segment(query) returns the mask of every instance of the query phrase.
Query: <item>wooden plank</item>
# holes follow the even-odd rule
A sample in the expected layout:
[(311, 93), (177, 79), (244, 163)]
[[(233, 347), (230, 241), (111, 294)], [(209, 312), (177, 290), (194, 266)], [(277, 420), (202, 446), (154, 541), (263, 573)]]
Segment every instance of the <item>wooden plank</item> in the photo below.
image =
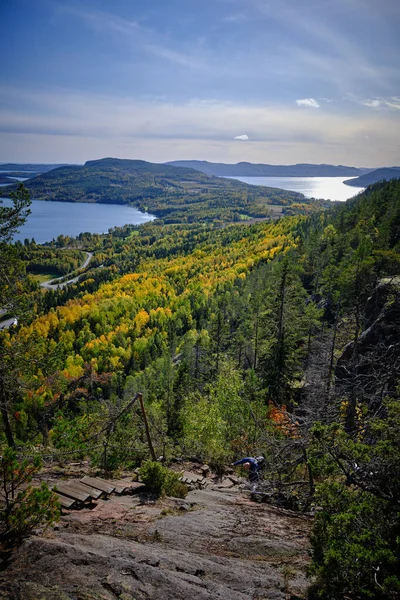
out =
[(110, 494), (115, 490), (115, 486), (111, 485), (107, 482), (99, 478), (92, 478), (88, 476), (85, 476), (80, 480), (82, 483), (92, 487), (106, 493), (106, 494)]
[(130, 488), (126, 486), (116, 485), (115, 488), (114, 493), (118, 495), (121, 495), (127, 492)]
[(72, 508), (76, 505), (76, 500), (73, 499), (56, 492), (57, 498), (57, 500), (60, 504), (62, 508), (66, 508), (67, 509)]
[(112, 481), (113, 485), (115, 485), (115, 492), (117, 495), (137, 493), (137, 489), (139, 492), (143, 490), (145, 486), (140, 482), (135, 481), (133, 482), (120, 482)]
[(80, 490), (85, 493), (89, 494), (92, 499), (96, 500), (101, 497), (105, 495), (105, 492), (99, 490), (77, 480), (74, 480), (69, 482), (69, 484), (73, 484), (74, 488), (75, 489)]
[(79, 489), (74, 488), (74, 485), (71, 483), (62, 482), (57, 484), (55, 491), (59, 491), (64, 495), (73, 498), (82, 502), (86, 502), (91, 500), (90, 494)]

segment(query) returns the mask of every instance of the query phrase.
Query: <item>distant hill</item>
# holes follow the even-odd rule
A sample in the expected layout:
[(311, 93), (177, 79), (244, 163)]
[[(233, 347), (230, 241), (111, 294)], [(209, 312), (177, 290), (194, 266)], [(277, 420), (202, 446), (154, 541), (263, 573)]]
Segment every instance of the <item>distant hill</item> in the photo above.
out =
[(12, 179), (6, 175), (0, 173), (0, 184), (8, 184), (15, 183), (15, 180)]
[[(274, 188), (248, 185), (239, 181), (210, 176), (193, 169), (175, 167), (170, 165), (149, 163), (144, 161), (107, 158), (99, 160), (89, 161), (83, 166), (67, 166), (54, 169), (28, 180), (24, 184), (31, 193), (32, 198), (40, 200), (118, 204), (128, 204), (161, 217), (169, 222), (193, 222), (199, 220), (216, 220), (229, 221), (252, 217), (256, 218), (269, 216), (271, 212), (270, 205), (288, 206), (295, 204), (314, 204), (301, 194)], [(3, 196), (9, 193), (16, 186), (12, 185), (2, 189)]]
[(209, 175), (232, 177), (307, 177), (346, 177), (359, 176), (370, 171), (371, 169), (358, 168), (339, 165), (338, 166), (322, 164), (268, 165), (270, 164), (254, 164), (247, 162), (241, 162), (236, 164), (214, 163), (205, 161), (189, 160), (184, 160), (180, 161), (173, 161), (165, 164), (179, 167), (183, 167), (195, 169)]
[(389, 168), (381, 168), (370, 172), (358, 177), (354, 179), (344, 181), (344, 183), (350, 186), (361, 187), (367, 187), (367, 186), (384, 180), (388, 181), (392, 179), (400, 179), (400, 167), (393, 167)]
[(41, 173), (49, 171), (53, 169), (58, 168), (63, 166), (67, 166), (67, 164), (52, 164), (18, 163), (0, 163), (0, 171), (14, 172), (27, 171), (37, 173)]

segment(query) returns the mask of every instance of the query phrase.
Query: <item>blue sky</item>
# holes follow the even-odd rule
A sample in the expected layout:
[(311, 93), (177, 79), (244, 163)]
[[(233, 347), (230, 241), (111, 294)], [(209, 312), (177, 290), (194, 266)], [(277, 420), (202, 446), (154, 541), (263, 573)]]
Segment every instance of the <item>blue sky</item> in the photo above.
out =
[(177, 159), (198, 159), (228, 162), (246, 161), (279, 164), (307, 162), (376, 166), (400, 164), (400, 12), (399, 0), (269, 0), (95, 0), (2, 0), (0, 14), (2, 26), (0, 76), (0, 161), (67, 162), (79, 163), (104, 156), (138, 158), (158, 162)]

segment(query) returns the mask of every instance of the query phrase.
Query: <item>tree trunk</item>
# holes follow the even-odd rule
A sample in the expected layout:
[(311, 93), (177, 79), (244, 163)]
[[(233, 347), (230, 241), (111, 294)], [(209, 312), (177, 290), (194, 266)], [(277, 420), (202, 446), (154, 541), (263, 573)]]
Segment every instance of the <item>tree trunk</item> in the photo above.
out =
[(9, 418), (8, 412), (5, 406), (2, 404), (0, 408), (0, 410), (3, 422), (6, 437), (8, 446), (12, 448), (15, 448), (16, 446)]

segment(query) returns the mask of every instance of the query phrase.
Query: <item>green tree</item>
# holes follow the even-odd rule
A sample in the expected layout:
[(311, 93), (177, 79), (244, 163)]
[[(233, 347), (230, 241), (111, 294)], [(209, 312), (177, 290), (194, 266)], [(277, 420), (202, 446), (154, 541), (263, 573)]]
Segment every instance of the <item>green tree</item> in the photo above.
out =
[[(15, 317), (20, 315), (24, 307), (25, 295), (25, 288), (23, 280), (23, 266), (19, 260), (17, 249), (10, 243), (15, 233), (26, 220), (30, 212), (29, 206), (30, 202), (29, 194), (21, 183), (15, 192), (10, 193), (12, 206), (0, 206), (0, 311), (7, 313)], [(0, 331), (0, 412), (7, 440), (9, 446), (15, 445), (12, 429), (9, 416), (10, 398), (16, 390), (10, 383), (9, 371), (11, 362), (15, 369), (17, 357), (10, 355), (9, 344), (4, 339), (5, 333)]]
[(307, 294), (301, 282), (296, 261), (296, 255), (287, 256), (279, 263), (266, 280), (267, 289), (265, 289), (261, 348), (258, 371), (262, 379), (268, 395), (268, 399), (278, 406), (285, 404), (290, 405), (294, 399), (294, 391), (301, 378), (303, 370), (303, 363), (309, 346), (308, 339), (310, 330), (318, 321), (318, 310), (306, 303)]
[(320, 508), (316, 516), (311, 539), (313, 549), (311, 573), (316, 579), (312, 588), (311, 597), (326, 600), (335, 600), (340, 597), (389, 600), (399, 597), (400, 583), (398, 576), (400, 564), (400, 525), (399, 521), (400, 499), (400, 411), (398, 402), (392, 401), (386, 404), (385, 413), (379, 418), (365, 419), (363, 431), (356, 440), (345, 431), (345, 425), (337, 423), (327, 426), (315, 425), (309, 455), (319, 481), (316, 487), (316, 502)]
[(11, 243), (14, 235), (25, 222), (30, 213), (30, 198), (28, 192), (21, 183), (15, 192), (10, 193), (12, 206), (0, 206), (0, 308), (9, 311), (16, 308), (16, 300), (21, 297), (22, 286), (21, 284), (22, 266), (18, 258), (18, 254), (15, 248)]
[(18, 544), (38, 526), (47, 526), (58, 520), (60, 513), (59, 505), (56, 494), (49, 489), (45, 482), (38, 487), (29, 486), (34, 474), (40, 470), (41, 464), (39, 457), (30, 462), (26, 460), (18, 461), (15, 451), (10, 448), (6, 448), (0, 460), (0, 496), (1, 500), (0, 519), (0, 540), (6, 549)]

